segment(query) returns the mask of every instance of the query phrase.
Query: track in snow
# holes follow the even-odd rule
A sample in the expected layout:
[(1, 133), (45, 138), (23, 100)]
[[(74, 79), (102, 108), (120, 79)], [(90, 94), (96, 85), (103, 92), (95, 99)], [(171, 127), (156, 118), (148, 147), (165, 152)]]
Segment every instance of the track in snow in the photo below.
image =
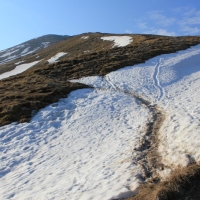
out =
[[(145, 107), (149, 112), (150, 113), (149, 122), (146, 124), (145, 133), (142, 137), (140, 142), (139, 147), (133, 149), (141, 156), (137, 156), (135, 159), (133, 155), (133, 163), (135, 164), (139, 164), (142, 170), (142, 174), (139, 178), (143, 181), (151, 182), (159, 182), (160, 178), (158, 173), (158, 169), (162, 170), (166, 167), (168, 168), (168, 166), (166, 166), (161, 162), (161, 159), (159, 154), (157, 150), (159, 144), (158, 137), (160, 129), (164, 120), (165, 116), (162, 110), (156, 105), (152, 105), (151, 102), (142, 97), (142, 96), (130, 91), (125, 91), (121, 89), (114, 84), (111, 81), (109, 76), (104, 76), (101, 80), (106, 82), (106, 86), (105, 90), (112, 90), (116, 92), (122, 93), (131, 97), (132, 98), (136, 99), (140, 104), (140, 105)], [(161, 62), (158, 62), (156, 66), (155, 73), (154, 72), (155, 79), (154, 79), (157, 86), (160, 90), (160, 100), (164, 95), (164, 90), (160, 85), (159, 79), (158, 78)], [(102, 91), (102, 88), (96, 88), (95, 86), (95, 89), (101, 89)]]
[(160, 58), (157, 62), (155, 67), (154, 76), (153, 74), (154, 83), (155, 87), (157, 87), (159, 91), (159, 95), (158, 100), (159, 101), (165, 96), (165, 92), (164, 89), (160, 84), (159, 76), (160, 72), (160, 68), (162, 64), (162, 58)]
[[(109, 88), (115, 91), (120, 90), (119, 88), (116, 87), (116, 86), (112, 83), (112, 81), (111, 81), (109, 76), (105, 76), (103, 78), (104, 81), (107, 83), (108, 87)], [(110, 86), (110, 87), (109, 87)]]

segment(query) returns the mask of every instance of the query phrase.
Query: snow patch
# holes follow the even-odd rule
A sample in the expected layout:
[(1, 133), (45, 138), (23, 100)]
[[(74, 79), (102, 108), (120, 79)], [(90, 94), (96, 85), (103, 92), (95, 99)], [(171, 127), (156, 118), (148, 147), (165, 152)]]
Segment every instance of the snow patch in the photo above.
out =
[(90, 37), (88, 36), (84, 36), (80, 38), (84, 39), (88, 39)]
[(105, 89), (111, 89), (115, 91), (126, 91), (140, 95), (147, 99), (151, 100), (152, 104), (158, 104), (166, 113), (166, 118), (161, 130), (159, 151), (162, 156), (162, 160), (164, 164), (174, 167), (179, 166), (186, 166), (192, 162), (200, 162), (200, 152), (199, 148), (200, 140), (200, 101), (199, 97), (200, 91), (200, 45), (175, 53), (158, 56), (147, 61), (145, 63), (136, 65), (131, 67), (127, 67), (108, 74), (103, 78), (101, 77), (85, 77), (78, 80), (73, 80), (73, 82), (78, 82), (98, 88)]
[(26, 61), (20, 61), (14, 64), (17, 65), (18, 65)]
[(3, 57), (1, 58), (9, 56), (18, 51), (20, 50), (18, 49), (16, 50), (12, 50), (11, 52), (11, 50), (4, 54), (0, 56), (1, 57)]
[(48, 62), (51, 64), (57, 62), (58, 59), (63, 56), (67, 54), (66, 52), (61, 52), (59, 53), (58, 53), (54, 56), (49, 59)]
[(11, 71), (4, 73), (0, 75), (0, 80), (5, 78), (9, 78), (8, 77), (16, 75), (25, 71), (39, 62), (41, 61), (33, 61), (35, 62), (19, 65), (20, 66), (16, 66), (16, 68)]
[(28, 47), (24, 49), (21, 53), (22, 54), (20, 55), (25, 54), (29, 51), (30, 47)]
[(77, 200), (94, 199), (111, 199), (119, 197), (123, 195), (133, 193), (129, 190), (135, 191), (139, 185), (139, 180), (136, 178), (140, 171), (139, 167), (132, 163), (133, 156), (132, 149), (138, 142), (141, 131), (140, 125), (144, 124), (148, 116), (147, 110), (139, 105), (134, 99), (122, 93), (89, 89), (73, 91), (68, 97), (43, 109), (32, 119), (30, 123), (16, 124), (11, 124), (0, 128), (1, 166), (0, 171), (1, 181), (0, 199), (6, 199), (13, 195), (15, 199), (47, 199), (72, 199)]
[(134, 39), (130, 36), (107, 36), (105, 37), (101, 37), (102, 40), (113, 41), (114, 43), (113, 47), (123, 47), (129, 45), (133, 40)]

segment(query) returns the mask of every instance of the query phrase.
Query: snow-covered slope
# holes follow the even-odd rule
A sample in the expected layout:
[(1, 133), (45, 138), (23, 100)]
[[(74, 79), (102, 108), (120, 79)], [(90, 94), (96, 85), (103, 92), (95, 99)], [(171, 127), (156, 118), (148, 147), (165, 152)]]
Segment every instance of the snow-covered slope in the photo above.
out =
[(160, 132), (159, 152), (162, 157), (162, 161), (167, 167), (166, 172), (178, 165), (185, 166), (191, 162), (200, 162), (199, 144), (200, 140), (199, 127), (200, 116), (199, 111), (200, 101), (198, 97), (200, 92), (200, 44), (187, 50), (176, 53), (158, 56), (145, 62), (145, 63), (127, 67), (111, 73), (103, 77), (86, 77), (74, 81), (93, 86), (95, 89), (86, 89), (74, 91), (66, 98), (43, 109), (28, 123), (6, 125), (0, 128), (0, 157), (1, 161), (0, 176), (0, 199), (75, 199), (80, 200), (97, 199), (108, 199), (126, 196), (136, 191), (140, 181), (141, 169), (139, 163), (133, 162), (140, 153), (134, 151), (143, 136), (146, 124), (150, 119), (148, 109), (138, 102), (131, 93), (139, 95), (157, 105), (165, 112), (165, 120)]
[(33, 53), (39, 50), (47, 47), (55, 43), (65, 39), (66, 38), (70, 36), (51, 35), (46, 35), (28, 41), (16, 46), (0, 51), (0, 64), (4, 64), (16, 59)]
[(5, 199), (13, 198), (14, 199), (44, 199), (48, 198), (53, 199), (108, 199), (118, 194), (129, 192), (130, 188), (134, 190), (138, 187), (139, 181), (136, 177), (139, 173), (139, 167), (132, 164), (132, 148), (137, 145), (140, 136), (141, 126), (148, 119), (148, 111), (138, 105), (134, 98), (130, 98), (125, 94), (107, 91), (103, 91), (90, 89), (83, 89), (71, 93), (69, 97), (49, 106), (42, 110), (34, 117), (30, 123), (18, 124), (11, 124), (0, 129), (2, 160), (0, 173), (1, 177), (1, 187), (0, 198)]
[(199, 126), (200, 116), (199, 112), (200, 108), (200, 102), (199, 98), (200, 88), (200, 45), (176, 53), (158, 56), (145, 62), (146, 63), (124, 68), (109, 74), (103, 79), (100, 77), (86, 77), (76, 81), (98, 88), (109, 88), (115, 91), (119, 91), (132, 92), (144, 97), (152, 102), (152, 104), (156, 104), (162, 108), (165, 115), (165, 119), (164, 124), (161, 129), (159, 151), (162, 156), (162, 162), (167, 166), (173, 168), (179, 166), (186, 166), (190, 163), (200, 161), (200, 152), (199, 148), (200, 138), (200, 130)]

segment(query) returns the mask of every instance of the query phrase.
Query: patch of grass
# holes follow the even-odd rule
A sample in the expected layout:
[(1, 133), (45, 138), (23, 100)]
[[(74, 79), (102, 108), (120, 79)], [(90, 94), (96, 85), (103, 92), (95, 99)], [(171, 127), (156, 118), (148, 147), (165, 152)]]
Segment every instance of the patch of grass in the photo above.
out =
[[(110, 35), (112, 34), (90, 33), (86, 33), (69, 38), (37, 52), (37, 54), (42, 61), (23, 73), (6, 79), (0, 80), (0, 126), (16, 121), (28, 121), (31, 117), (32, 110), (38, 110), (62, 98), (67, 96), (70, 92), (79, 88), (89, 87), (82, 84), (72, 83), (68, 82), (69, 80), (89, 76), (99, 75), (102, 76), (121, 68), (144, 62), (148, 59), (161, 54), (175, 52), (200, 43), (200, 37), (190, 36), (192, 37), (172, 37), (148, 35), (131, 35), (133, 38), (133, 42), (125, 47), (119, 47), (113, 48), (113, 41), (103, 41), (100, 37)], [(60, 58), (58, 63), (50, 64), (46, 61), (59, 52), (67, 52), (68, 54)], [(30, 55), (22, 58), (28, 63), (37, 60), (35, 55)], [(17, 112), (15, 106), (16, 105), (21, 105), (21, 103), (29, 104), (25, 110), (23, 106), (19, 106)], [(7, 67), (13, 67), (14, 61), (3, 66), (4, 70)], [(82, 37), (87, 35), (89, 39), (82, 39)]]
[(200, 165), (198, 164), (192, 164), (185, 168), (180, 167), (174, 170), (174, 171), (168, 179), (162, 182), (155, 184), (157, 183), (150, 183), (141, 185), (139, 189), (139, 193), (134, 197), (129, 198), (126, 200), (187, 200), (199, 200), (200, 198)]

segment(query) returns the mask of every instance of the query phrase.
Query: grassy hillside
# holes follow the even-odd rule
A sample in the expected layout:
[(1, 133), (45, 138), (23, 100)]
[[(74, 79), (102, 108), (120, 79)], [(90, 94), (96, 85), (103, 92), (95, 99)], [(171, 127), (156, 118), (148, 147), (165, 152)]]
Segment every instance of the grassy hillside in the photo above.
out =
[[(101, 37), (110, 34), (88, 33), (72, 37), (68, 39), (46, 48), (38, 52), (37, 55), (31, 55), (23, 58), (26, 64), (36, 60), (41, 60), (39, 63), (30, 69), (23, 73), (0, 81), (0, 101), (0, 125), (8, 124), (15, 121), (22, 122), (29, 121), (32, 115), (32, 111), (37, 111), (45, 106), (58, 100), (59, 98), (64, 97), (70, 92), (78, 88), (84, 88), (88, 86), (75, 83), (70, 83), (68, 80), (74, 79), (86, 76), (99, 75), (103, 76), (112, 71), (124, 67), (144, 62), (148, 59), (158, 55), (175, 52), (200, 43), (200, 37), (172, 37), (149, 35), (131, 35), (133, 39), (132, 43), (125, 47), (116, 47), (112, 48), (114, 42), (108, 41), (103, 41)], [(59, 62), (50, 65), (47, 60), (59, 52), (66, 52), (69, 53), (59, 59)], [(15, 61), (2, 66), (6, 68), (14, 65)], [(88, 39), (83, 39), (84, 36), (89, 36)]]

